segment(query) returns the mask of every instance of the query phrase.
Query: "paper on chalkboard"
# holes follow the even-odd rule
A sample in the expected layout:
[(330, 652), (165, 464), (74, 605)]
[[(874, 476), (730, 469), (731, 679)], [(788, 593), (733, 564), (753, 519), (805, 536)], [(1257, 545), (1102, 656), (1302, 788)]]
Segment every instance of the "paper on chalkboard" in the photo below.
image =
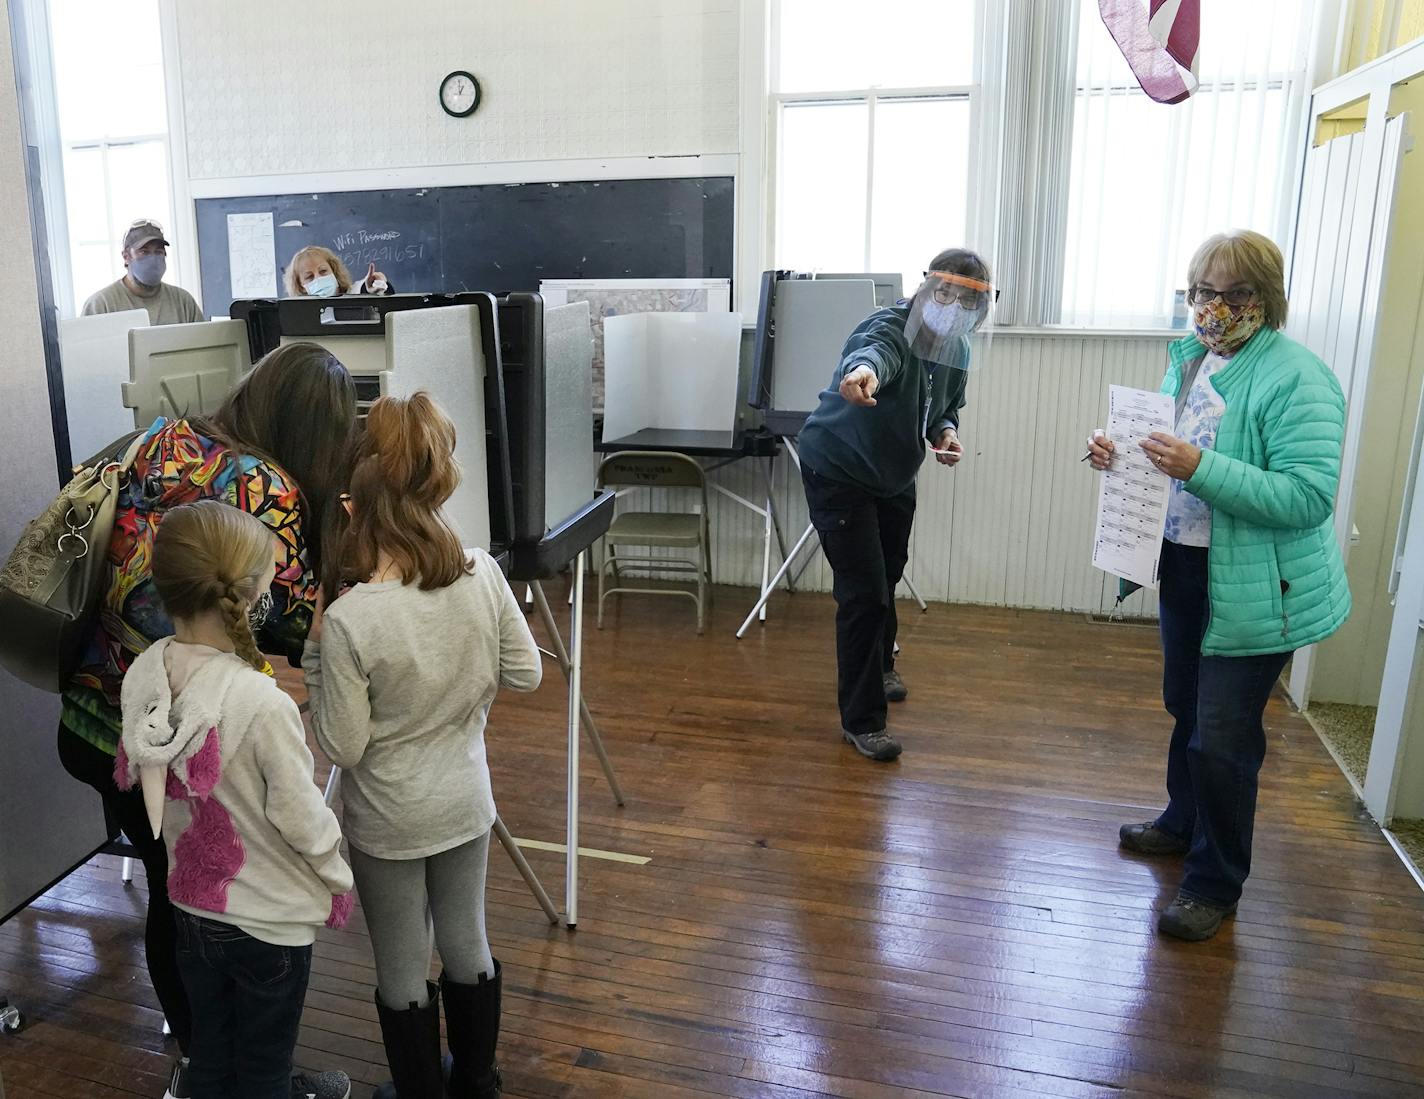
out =
[(231, 293), (234, 300), (250, 298), (273, 298), (277, 296), (277, 273), (275, 255), (273, 214), (269, 212), (227, 214), (227, 227)]

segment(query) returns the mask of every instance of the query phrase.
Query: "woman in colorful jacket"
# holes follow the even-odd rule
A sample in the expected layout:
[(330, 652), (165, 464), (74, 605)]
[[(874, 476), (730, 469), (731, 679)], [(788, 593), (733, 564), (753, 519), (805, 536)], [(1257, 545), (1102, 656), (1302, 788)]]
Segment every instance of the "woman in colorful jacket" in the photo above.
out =
[[(1172, 345), (1163, 392), (1176, 398), (1176, 432), (1133, 441), (1172, 482), (1160, 570), (1160, 629), (1164, 658), (1164, 705), (1175, 721), (1168, 754), (1166, 809), (1153, 821), (1121, 827), (1121, 846), (1146, 856), (1186, 856), (1179, 894), (1158, 920), (1160, 932), (1193, 942), (1210, 938), (1234, 912), (1250, 867), (1258, 776), (1265, 755), (1264, 708), (1293, 651), (1331, 636), (1348, 617), (1351, 601), (1333, 522), (1344, 426), (1345, 399), (1333, 372), (1307, 349), (1280, 334), (1287, 312), (1282, 253), (1272, 241), (1251, 231), (1236, 231), (1206, 240), (1192, 259), (1188, 273), (1195, 334)], [(1094, 468), (1109, 469), (1117, 448), (1099, 431), (1088, 443)]]
[[(137, 657), (154, 642), (173, 633), (173, 626), (159, 599), (151, 575), (154, 540), (163, 517), (172, 507), (213, 498), (253, 514), (273, 531), (277, 545), (270, 604), (253, 626), (259, 648), (299, 665), (321, 583), (330, 582), (334, 593), (335, 563), (322, 555), (324, 525), (337, 519), (357, 410), (354, 383), (343, 365), (321, 346), (298, 342), (273, 351), (248, 374), (211, 419), (158, 420), (148, 430), (118, 504), (95, 631), (80, 666), (63, 697), (58, 742), (60, 760), (73, 777), (94, 787), (103, 799), (108, 817), (124, 832), (144, 864), (149, 891), (145, 944), (151, 982), (180, 1050), (186, 1055), (192, 1031), (191, 1013), (177, 967), (175, 916), (167, 894), (168, 861), (163, 841), (154, 839), (139, 789), (120, 791), (115, 781), (115, 756), (122, 731), (121, 690), (124, 676)], [(170, 1094), (187, 1096), (181, 1057)]]

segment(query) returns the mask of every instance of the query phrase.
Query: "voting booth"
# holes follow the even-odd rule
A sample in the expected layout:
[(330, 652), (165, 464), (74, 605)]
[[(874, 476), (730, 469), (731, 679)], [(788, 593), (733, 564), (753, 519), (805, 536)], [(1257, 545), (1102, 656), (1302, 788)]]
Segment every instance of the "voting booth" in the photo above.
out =
[(226, 397), (250, 367), (245, 327), (240, 321), (226, 319), (186, 324), (131, 328), (128, 337), (129, 381), (121, 385), (122, 404), (133, 411), (133, 428), (146, 429), (159, 417), (209, 416), (218, 410)]
[(147, 310), (139, 309), (59, 320), (58, 331), (70, 449), (74, 462), (83, 461), (134, 429), (134, 411), (124, 405), (122, 386), (130, 379), (129, 333), (136, 328), (147, 328), (150, 322)]
[[(456, 294), (394, 295), (349, 301), (307, 298), (233, 302), (232, 315), (243, 322), (254, 359), (287, 342), (310, 341), (328, 348), (355, 376), (359, 398), (366, 406), (378, 396), (430, 391), (457, 424), (457, 457), (465, 474), (460, 492), (446, 510), (464, 537), (488, 548), (512, 579), (528, 581), (569, 688), (568, 725), (569, 764), (566, 904), (564, 918), (571, 927), (577, 921), (578, 749), (581, 731), (588, 735), (619, 805), (625, 800), (581, 690), (583, 555), (612, 523), (614, 494), (597, 492), (592, 433), (592, 341), (587, 302), (546, 310), (540, 294), (465, 292)], [(539, 582), (571, 566), (575, 589), (567, 647)], [(547, 915), (557, 918), (541, 886), (506, 831), (499, 836)]]
[(844, 343), (854, 329), (877, 309), (877, 287), (874, 276), (814, 279), (785, 270), (772, 270), (762, 274), (752, 376), (752, 404), (765, 412), (766, 426), (774, 435), (793, 438), (818, 404), (818, 394), (826, 388), (840, 359)]
[(499, 368), (498, 322), (494, 297), (487, 294), (467, 294), (459, 304), (429, 295), (396, 295), (343, 302), (308, 297), (282, 300), (236, 301), (232, 306), (233, 323), (241, 324), (254, 362), (280, 345), (309, 341), (327, 348), (353, 375), (362, 409), (381, 395), (406, 396), (423, 389), (430, 392), (455, 423), (457, 435), (456, 457), (463, 471), (462, 483), (447, 505), (446, 514), (465, 543), (486, 549), (498, 558), (508, 553), (513, 543), (513, 503), (508, 427), (503, 376)]

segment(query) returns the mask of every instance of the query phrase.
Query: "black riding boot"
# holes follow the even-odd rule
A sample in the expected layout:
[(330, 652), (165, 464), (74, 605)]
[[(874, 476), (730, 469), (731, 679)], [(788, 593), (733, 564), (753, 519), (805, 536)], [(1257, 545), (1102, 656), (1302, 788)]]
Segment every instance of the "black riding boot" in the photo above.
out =
[(495, 960), (493, 978), (483, 977), (475, 984), (461, 984), (442, 974), (441, 989), (444, 998), (447, 1038), (453, 1062), (448, 1084), (450, 1099), (497, 1099), (501, 1094), (501, 1080), (495, 1057), (500, 1024), (502, 973), (500, 963)]
[(427, 982), (429, 1002), (424, 1006), (413, 1005), (403, 1010), (393, 1009), (382, 1003), (378, 994), (376, 998), (379, 1022), (392, 1079), (374, 1092), (373, 1099), (443, 1099), (444, 1093), (440, 1047), (439, 1006), (440, 988)]

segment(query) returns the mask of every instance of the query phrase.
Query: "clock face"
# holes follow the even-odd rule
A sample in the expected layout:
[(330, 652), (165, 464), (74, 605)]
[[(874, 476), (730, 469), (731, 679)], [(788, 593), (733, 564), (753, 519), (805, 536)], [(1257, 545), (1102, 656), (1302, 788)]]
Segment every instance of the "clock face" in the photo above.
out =
[(453, 117), (465, 117), (473, 113), (479, 105), (480, 97), (480, 86), (475, 77), (467, 71), (455, 71), (445, 77), (440, 88), (439, 99), (444, 110)]

